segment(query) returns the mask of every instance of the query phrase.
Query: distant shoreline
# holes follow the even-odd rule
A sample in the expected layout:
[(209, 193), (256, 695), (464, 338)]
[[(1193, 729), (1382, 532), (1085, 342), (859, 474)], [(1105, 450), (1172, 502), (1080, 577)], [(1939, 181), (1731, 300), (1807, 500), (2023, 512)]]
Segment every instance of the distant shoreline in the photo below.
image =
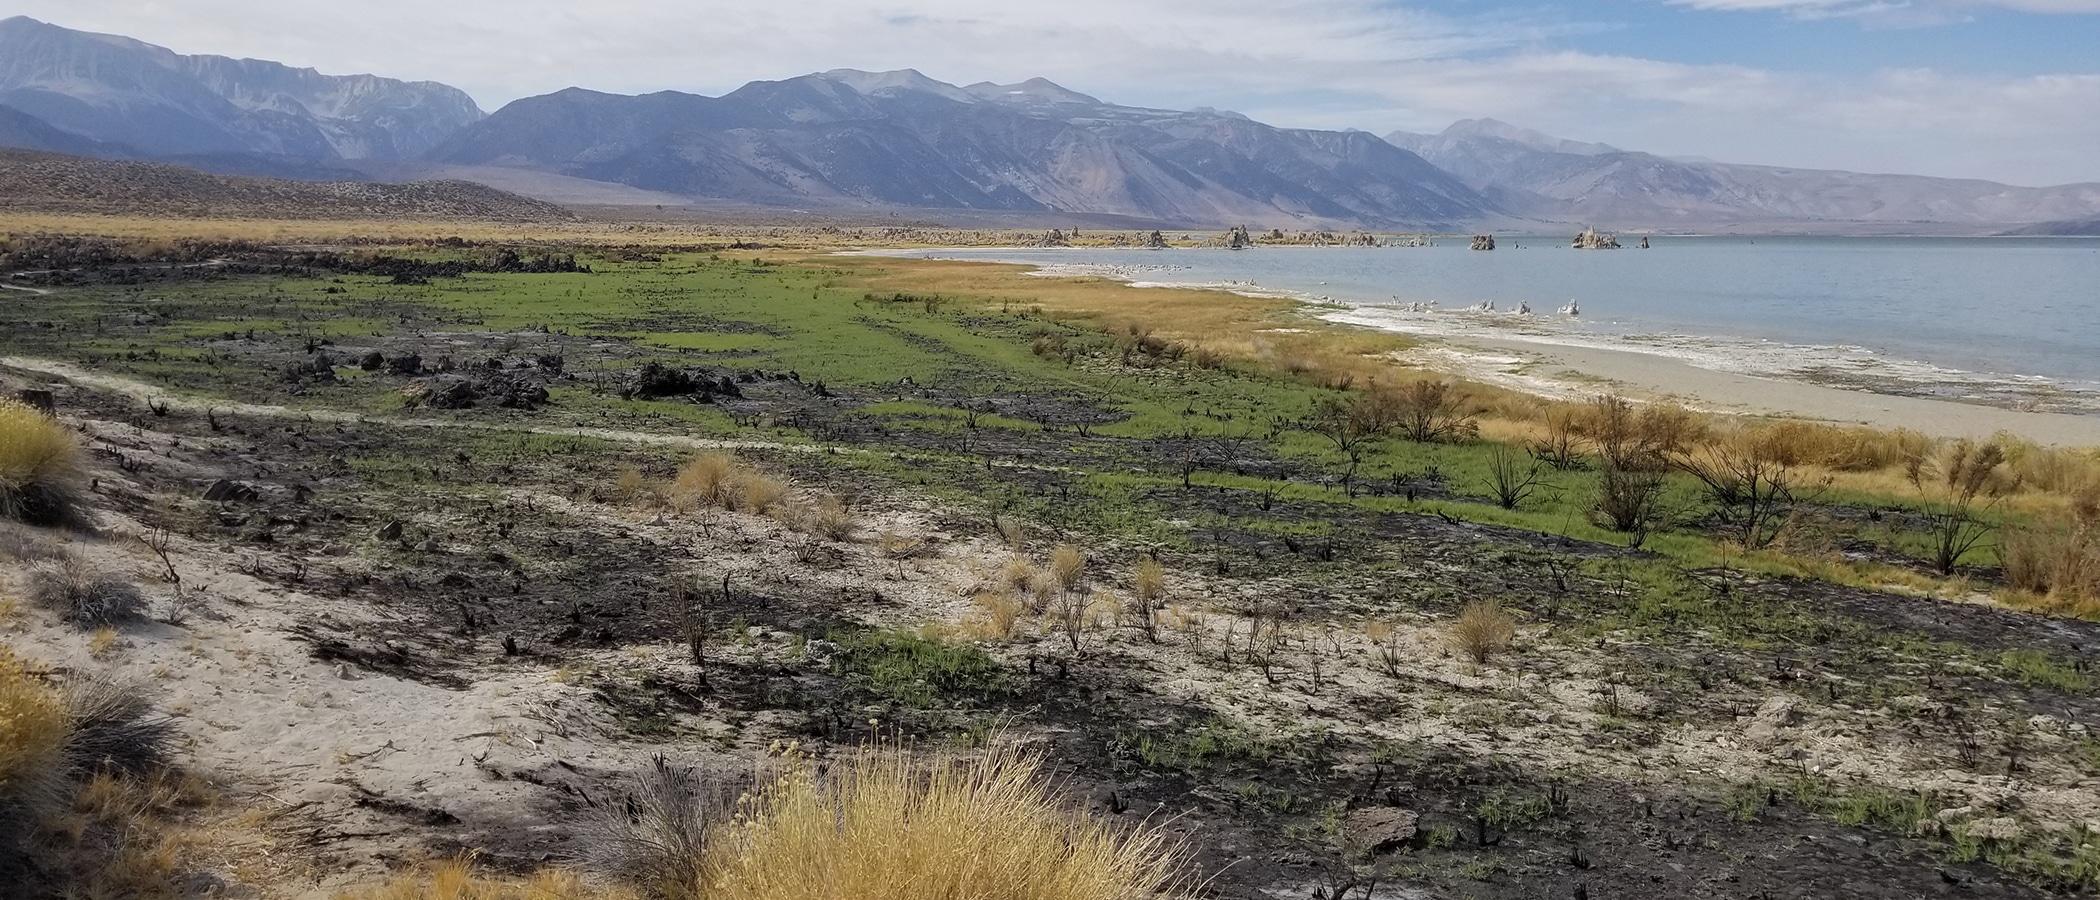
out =
[[(1097, 273), (1060, 273), (1038, 263), (1006, 261), (1002, 264), (1027, 266), (1031, 277), (1110, 277), (1136, 288), (1168, 287), (1291, 300), (1318, 318), (1344, 326), (1405, 335), (1422, 342), (1418, 349), (1395, 355), (1394, 362), (1538, 396), (1563, 399), (1611, 391), (1637, 399), (1674, 401), (1695, 409), (1737, 416), (1794, 418), (1883, 429), (1910, 429), (1939, 438), (1986, 438), (2003, 431), (2044, 445), (2100, 447), (2100, 416), (2034, 411), (1849, 388), (1800, 379), (1767, 377), (1707, 368), (1660, 353), (1593, 347), (1501, 336), (1445, 336), (1346, 320), (1320, 299), (1280, 290), (1239, 291), (1220, 284), (1144, 281), (1102, 266)], [(919, 258), (921, 254), (940, 254), (943, 247), (850, 251), (851, 255)], [(1000, 248), (946, 248), (979, 253)], [(995, 260), (951, 259), (960, 263), (987, 263)], [(1034, 253), (1045, 248), (1015, 248)]]

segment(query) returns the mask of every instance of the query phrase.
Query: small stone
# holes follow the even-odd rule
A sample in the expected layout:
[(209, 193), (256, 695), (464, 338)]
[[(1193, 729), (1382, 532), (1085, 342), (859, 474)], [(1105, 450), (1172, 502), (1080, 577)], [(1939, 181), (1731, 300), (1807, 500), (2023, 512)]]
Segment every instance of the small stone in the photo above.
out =
[(206, 491), (203, 499), (212, 502), (251, 502), (259, 498), (259, 494), (254, 488), (225, 479), (220, 479), (212, 484)]
[(403, 533), (403, 525), (398, 521), (389, 521), (378, 530), (375, 535), (379, 540), (390, 541), (400, 540)]
[(1341, 849), (1350, 854), (1362, 857), (1372, 857), (1397, 849), (1415, 838), (1419, 831), (1419, 814), (1411, 810), (1392, 807), (1378, 807), (1354, 810), (1343, 821), (1340, 836)]
[(1782, 694), (1768, 698), (1759, 708), (1743, 730), (1743, 741), (1749, 746), (1767, 748), (1779, 743), (1785, 730), (1794, 720), (1796, 714), (1794, 697)]

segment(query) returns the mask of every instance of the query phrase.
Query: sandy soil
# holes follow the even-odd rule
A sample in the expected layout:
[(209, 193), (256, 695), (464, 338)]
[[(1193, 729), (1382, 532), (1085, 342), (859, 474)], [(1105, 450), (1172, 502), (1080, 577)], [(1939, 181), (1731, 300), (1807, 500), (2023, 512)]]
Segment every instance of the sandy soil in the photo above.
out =
[(1568, 346), (1516, 339), (1468, 337), (1462, 340), (1431, 345), (1403, 356), (1405, 361), (1526, 392), (1555, 397), (1594, 393), (1606, 387), (1635, 397), (1672, 398), (1698, 409), (1749, 415), (1780, 415), (1883, 428), (1907, 428), (1943, 437), (1987, 437), (2002, 430), (2045, 444), (2100, 447), (2100, 417), (2019, 411), (1952, 401), (1896, 396), (1710, 370), (1662, 356), (1629, 351)]

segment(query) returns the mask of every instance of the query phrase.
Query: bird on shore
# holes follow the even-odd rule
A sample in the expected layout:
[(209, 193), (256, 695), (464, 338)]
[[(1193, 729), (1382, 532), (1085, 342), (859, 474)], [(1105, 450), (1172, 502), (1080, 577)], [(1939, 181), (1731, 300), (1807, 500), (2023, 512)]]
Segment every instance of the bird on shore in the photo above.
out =
[(1575, 317), (1580, 316), (1580, 310), (1578, 302), (1572, 297), (1567, 304), (1559, 309), (1559, 313), (1566, 316)]

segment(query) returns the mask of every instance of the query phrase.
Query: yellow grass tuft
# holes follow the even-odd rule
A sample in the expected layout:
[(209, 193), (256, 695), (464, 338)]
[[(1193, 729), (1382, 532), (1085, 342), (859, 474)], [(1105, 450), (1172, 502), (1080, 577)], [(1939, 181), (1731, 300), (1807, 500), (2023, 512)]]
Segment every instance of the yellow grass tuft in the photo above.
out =
[(698, 506), (709, 506), (734, 509), (739, 500), (734, 496), (735, 476), (741, 467), (735, 457), (728, 452), (716, 451), (699, 455), (681, 467), (670, 486), (669, 492), (673, 500), (683, 508)]
[(12, 518), (36, 524), (59, 524), (71, 516), (72, 497), (80, 471), (80, 448), (72, 432), (37, 409), (16, 401), (0, 399), (0, 518)]
[(1453, 645), (1476, 664), (1485, 664), (1494, 653), (1507, 649), (1515, 637), (1515, 621), (1497, 600), (1491, 598), (1472, 601), (1464, 608), (1452, 627), (1451, 638)]
[(681, 510), (709, 507), (764, 515), (784, 509), (790, 494), (784, 482), (748, 466), (727, 451), (711, 451), (697, 456), (681, 467), (667, 491), (673, 506)]
[(2014, 604), (2068, 615), (2089, 616), (2100, 612), (2100, 487), (2091, 487), (2074, 497), (2068, 510), (2031, 524), (2007, 527), (2000, 553), (2007, 586), (2015, 592)]
[(1036, 571), (1028, 559), (1022, 556), (1017, 555), (1008, 559), (1001, 571), (1001, 580), (1008, 589), (1015, 592), (1026, 592), (1035, 579)]
[(1021, 601), (1010, 595), (991, 593), (984, 593), (973, 596), (976, 613), (965, 625), (966, 632), (975, 639), (1002, 642), (1011, 640), (1018, 634), (1020, 618), (1026, 607)]
[(9, 648), (0, 647), (0, 802), (20, 798), (21, 791), (38, 789), (60, 766), (60, 755), (70, 732), (70, 717), (59, 692), (30, 673)]
[(1158, 560), (1148, 557), (1140, 562), (1135, 572), (1133, 589), (1134, 599), (1148, 607), (1156, 607), (1165, 597), (1167, 586), (1165, 570)]
[(1053, 552), (1050, 571), (1051, 577), (1057, 586), (1064, 591), (1069, 592), (1077, 588), (1083, 575), (1086, 564), (1086, 557), (1076, 546), (1069, 544), (1059, 544)]
[(828, 900), (921, 900), (925, 898), (998, 898), (1002, 900), (1134, 900), (1172, 894), (1181, 886), (1181, 851), (1152, 823), (1126, 832), (1065, 807), (1046, 786), (1040, 758), (1001, 745), (979, 758), (925, 761), (894, 748), (865, 748), (821, 777), (801, 766), (762, 790), (714, 845), (723, 851), (698, 895), (709, 900), (779, 900), (783, 898), (824, 898)]

